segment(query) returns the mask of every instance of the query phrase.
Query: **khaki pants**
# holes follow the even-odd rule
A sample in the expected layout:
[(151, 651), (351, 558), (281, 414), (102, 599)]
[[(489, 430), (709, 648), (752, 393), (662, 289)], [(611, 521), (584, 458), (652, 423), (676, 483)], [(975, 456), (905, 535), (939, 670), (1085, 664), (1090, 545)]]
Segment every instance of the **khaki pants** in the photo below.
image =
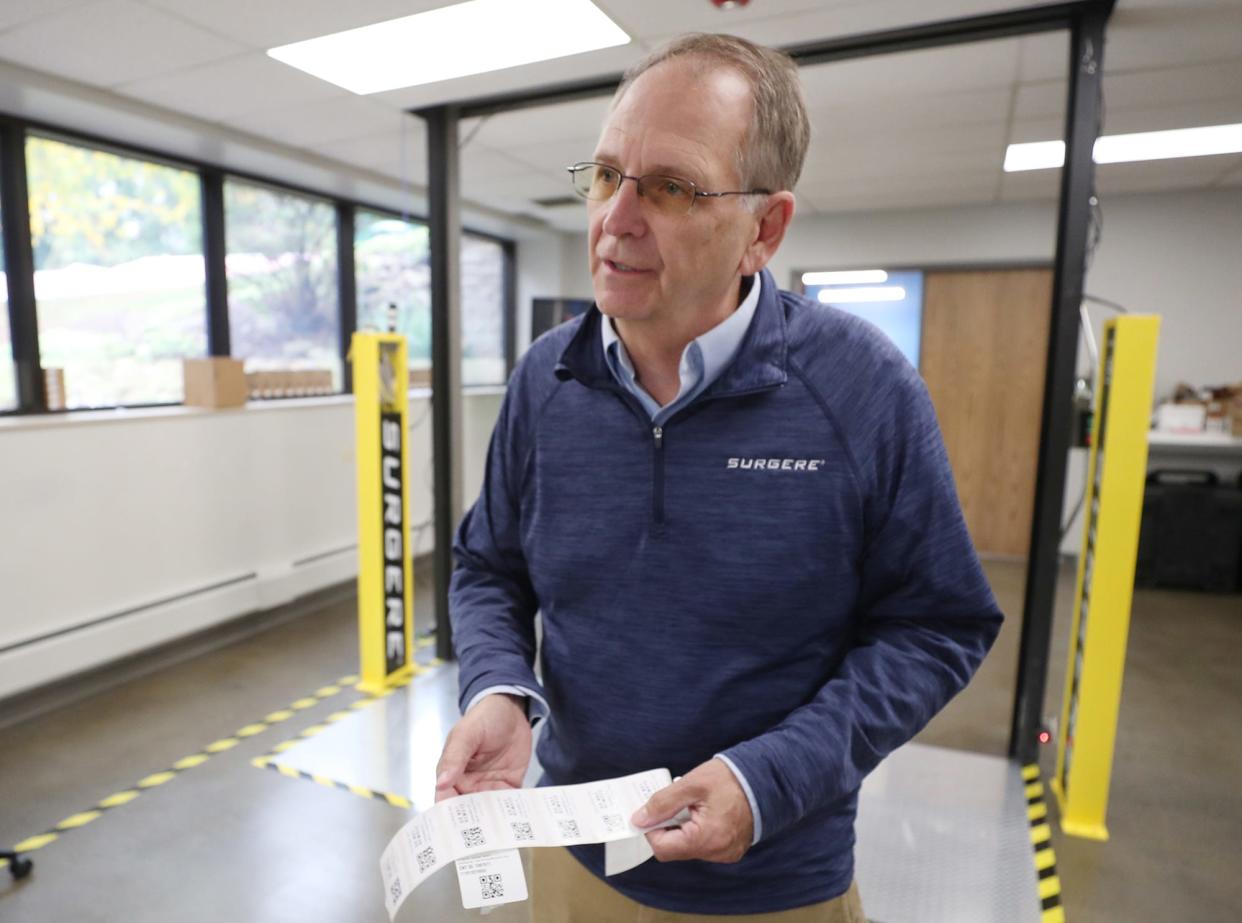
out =
[(678, 923), (708, 923), (715, 920), (724, 923), (867, 923), (855, 882), (844, 895), (829, 901), (781, 912), (746, 915), (715, 916), (677, 913), (646, 907), (622, 895), (587, 871), (565, 848), (542, 848), (531, 851), (532, 874), (530, 904), (533, 923)]

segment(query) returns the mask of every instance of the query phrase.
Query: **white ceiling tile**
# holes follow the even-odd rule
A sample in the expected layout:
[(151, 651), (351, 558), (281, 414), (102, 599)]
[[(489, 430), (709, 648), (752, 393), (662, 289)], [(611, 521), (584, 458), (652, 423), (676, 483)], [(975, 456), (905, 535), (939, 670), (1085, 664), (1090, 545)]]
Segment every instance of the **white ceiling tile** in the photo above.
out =
[(1064, 120), (1058, 117), (1018, 120), (1010, 126), (1010, 133), (1007, 143), (1012, 144), (1062, 140), (1064, 133)]
[(1003, 148), (998, 147), (961, 152), (928, 152), (913, 157), (903, 149), (867, 147), (845, 148), (809, 159), (800, 186), (813, 187), (822, 180), (834, 184), (855, 182), (867, 178), (888, 179), (894, 184), (907, 181), (917, 181), (921, 178), (947, 179), (963, 174), (969, 175), (1000, 169), (1003, 159)]
[(1242, 3), (1167, 2), (1158, 7), (1135, 8), (1129, 3), (1121, 2), (1109, 22), (1104, 59), (1106, 73), (1182, 65), (1218, 60), (1237, 60), (1242, 49)]
[(268, 107), (241, 117), (225, 119), (226, 124), (241, 130), (274, 138), (289, 144), (310, 146), (331, 141), (395, 130), (405, 121), (419, 121), (416, 116), (378, 104), (360, 96), (345, 95), (330, 99)]
[(0, 6), (0, 30), (7, 29), (40, 18), (50, 16), (75, 7), (83, 6), (92, 0), (5, 0)]
[(941, 187), (929, 187), (915, 191), (877, 191), (870, 194), (844, 193), (833, 196), (821, 196), (814, 199), (814, 206), (820, 213), (862, 212), (975, 205), (989, 203), (994, 199), (990, 188), (976, 187), (958, 190)]
[(1040, 118), (1062, 118), (1065, 110), (1067, 88), (1065, 80), (1055, 80), (1033, 83), (1025, 83), (1018, 86), (1014, 104), (1013, 116), (1015, 120), (1024, 120)]
[(0, 33), (0, 58), (48, 73), (96, 85), (111, 86), (239, 54), (245, 47), (186, 23), (176, 17), (129, 0), (104, 0), (83, 6), (75, 7)]
[(543, 106), (464, 121), (459, 128), (462, 139), (473, 134), (474, 139), (495, 149), (502, 149), (545, 142), (578, 141), (588, 140), (593, 147), (610, 106), (610, 97), (598, 97), (550, 106)]
[(762, 22), (794, 18), (830, 7), (847, 6), (856, 0), (760, 0), (752, 5), (727, 9), (716, 8), (706, 0), (693, 0), (689, 2), (670, 3), (665, 0), (594, 0), (597, 6), (631, 35), (637, 37), (665, 36), (691, 32), (724, 32), (740, 34)]
[(873, 103), (888, 98), (904, 99), (955, 92), (1009, 87), (1016, 77), (1018, 40), (1009, 39), (975, 44), (864, 58), (801, 68), (803, 89), (816, 107), (847, 105), (861, 97)]
[(425, 182), (427, 166), (425, 134), (415, 119), (411, 118), (411, 124), (403, 126), (402, 130), (389, 131), (313, 145), (316, 152), (328, 157), (370, 168), (391, 171), (399, 178), (407, 179), (420, 184)]
[(238, 57), (122, 85), (116, 89), (123, 94), (212, 121), (238, 117), (277, 106), (348, 97), (346, 91), (274, 60), (259, 52), (248, 52)]
[(1097, 165), (1096, 185), (1107, 209), (1107, 196), (1142, 192), (1197, 188), (1207, 188), (1233, 168), (1242, 163), (1242, 155), (1215, 156), (1131, 163)]
[[(763, 44), (782, 47), (830, 38), (855, 35), (881, 30), (1027, 6), (1026, 2), (1003, 2), (999, 0), (936, 0), (933, 4), (922, 0), (851, 0), (847, 3), (822, 3), (795, 15), (785, 15), (736, 21), (732, 26), (723, 25), (728, 16), (715, 14), (706, 0), (696, 0), (703, 9), (701, 24), (681, 29), (665, 26), (663, 18), (670, 5), (666, 0), (639, 0), (634, 5), (648, 14), (645, 21), (650, 24), (641, 36), (654, 45), (685, 31), (724, 31)], [(756, 14), (778, 5), (764, 0), (762, 8), (757, 0), (753, 8)], [(628, 0), (622, 0), (627, 8), (632, 4)]]
[(1069, 35), (1067, 31), (1061, 30), (1022, 37), (1020, 43), (1018, 79), (1023, 82), (1032, 82), (1065, 78), (1068, 74), (1069, 60)]
[(999, 184), (1000, 192), (999, 199), (1005, 202), (1047, 200), (1059, 197), (1061, 171), (1056, 169), (1003, 174)]
[(1106, 73), (1103, 84), (1107, 108), (1120, 107), (1148, 107), (1214, 99), (1242, 99), (1242, 30), (1236, 37), (1238, 49), (1236, 59), (1176, 68), (1162, 68), (1122, 73)]
[(1013, 94), (1009, 88), (939, 94), (934, 97), (899, 96), (876, 99), (866, 96), (855, 97), (846, 105), (822, 108), (814, 98), (808, 98), (808, 108), (814, 136), (830, 136), (845, 126), (889, 125), (904, 128), (919, 128), (927, 126), (967, 125), (1007, 120)]
[(1242, 92), (1236, 98), (1227, 100), (1215, 100), (1199, 101), (1166, 106), (1123, 109), (1111, 107), (1107, 110), (1104, 129), (1104, 134), (1116, 134), (1175, 129), (1214, 125), (1242, 123)]
[(1000, 171), (999, 167), (977, 166), (952, 170), (930, 168), (897, 176), (875, 174), (855, 177), (835, 176), (825, 181), (800, 183), (795, 193), (800, 196), (807, 195), (818, 207), (845, 197), (873, 197), (887, 199), (906, 197), (925, 201), (927, 196), (938, 191), (948, 194), (991, 196), (995, 192)]
[(588, 159), (593, 155), (596, 138), (579, 141), (561, 141), (542, 144), (516, 146), (506, 149), (506, 153), (512, 158), (533, 170), (562, 182), (569, 190), (569, 178), (565, 168), (576, 162)]
[(485, 202), (502, 199), (519, 200), (533, 205), (536, 199), (561, 198), (573, 195), (567, 184), (560, 184), (549, 178), (538, 174), (525, 173), (504, 178), (492, 176), (482, 176), (471, 178), (463, 177), (461, 185), (462, 195), (475, 201)]
[(200, 0), (144, 0), (149, 4), (174, 13), (217, 33), (245, 43), (252, 48), (263, 49), (385, 21), (448, 5), (450, 0), (352, 0), (348, 4), (335, 0), (297, 0), (293, 3), (276, 0), (215, 0), (205, 3)]

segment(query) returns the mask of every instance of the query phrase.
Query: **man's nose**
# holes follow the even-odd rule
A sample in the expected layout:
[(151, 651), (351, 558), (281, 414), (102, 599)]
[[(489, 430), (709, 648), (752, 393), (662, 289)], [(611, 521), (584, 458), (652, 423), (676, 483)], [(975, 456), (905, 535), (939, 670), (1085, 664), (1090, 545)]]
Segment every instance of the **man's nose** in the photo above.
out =
[(603, 231), (611, 236), (640, 236), (646, 229), (642, 200), (638, 193), (637, 181), (627, 178), (621, 180), (621, 184), (612, 197), (602, 205), (606, 210), (603, 225)]

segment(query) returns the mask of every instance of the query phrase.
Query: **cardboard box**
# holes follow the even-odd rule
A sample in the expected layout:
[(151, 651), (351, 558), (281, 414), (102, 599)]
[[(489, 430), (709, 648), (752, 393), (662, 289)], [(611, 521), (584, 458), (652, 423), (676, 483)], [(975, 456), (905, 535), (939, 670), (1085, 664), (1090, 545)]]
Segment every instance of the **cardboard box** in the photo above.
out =
[(1166, 403), (1157, 407), (1156, 426), (1157, 431), (1169, 433), (1197, 433), (1203, 431), (1206, 418), (1206, 406), (1201, 403)]
[(67, 406), (67, 398), (65, 388), (64, 370), (60, 368), (43, 368), (44, 375), (46, 404), (48, 410), (64, 410)]
[(183, 359), (184, 402), (185, 406), (196, 406), (216, 409), (242, 406), (247, 402), (248, 390), (243, 361), (231, 358), (212, 357), (199, 359)]

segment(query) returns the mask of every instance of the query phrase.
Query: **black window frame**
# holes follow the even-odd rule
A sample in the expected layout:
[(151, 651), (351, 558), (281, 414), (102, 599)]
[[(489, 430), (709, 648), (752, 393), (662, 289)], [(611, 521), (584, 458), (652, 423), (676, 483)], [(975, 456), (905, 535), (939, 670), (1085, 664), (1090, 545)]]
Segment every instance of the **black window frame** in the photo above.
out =
[[(428, 226), (428, 216), (315, 188), (41, 120), (0, 112), (0, 206), (3, 210), (3, 242), (8, 292), (11, 350), (16, 378), (17, 402), (14, 408), (0, 409), (0, 418), (183, 406), (176, 402), (117, 405), (51, 410), (47, 407), (38, 337), (37, 304), (35, 300), (25, 146), (29, 134), (194, 172), (199, 177), (206, 284), (207, 355), (217, 358), (232, 355), (227, 294), (224, 194), (224, 181), (232, 179), (325, 202), (335, 208), (338, 264), (338, 344), (344, 372), (340, 394), (350, 394), (352, 385), (347, 357), (350, 336), (356, 327), (356, 277), (354, 259), (354, 229), (358, 209)], [(462, 233), (500, 243), (504, 257), (504, 300), (503, 311), (506, 382), (516, 361), (516, 241), (467, 226)]]

